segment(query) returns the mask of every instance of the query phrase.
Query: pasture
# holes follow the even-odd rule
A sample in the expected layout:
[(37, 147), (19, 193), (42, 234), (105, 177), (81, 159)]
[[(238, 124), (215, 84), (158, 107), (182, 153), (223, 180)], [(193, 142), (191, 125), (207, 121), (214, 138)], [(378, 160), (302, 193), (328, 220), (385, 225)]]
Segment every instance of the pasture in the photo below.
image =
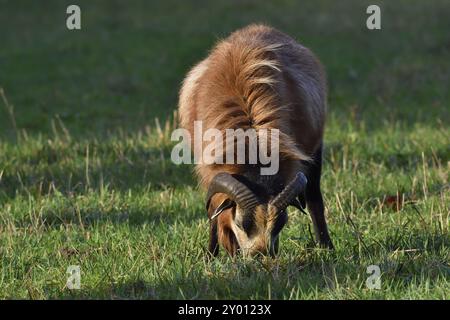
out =
[[(366, 28), (366, 7), (374, 1), (194, 1), (87, 1), (76, 1), (82, 12), (82, 30), (68, 31), (65, 25), (67, 1), (25, 2), (0, 0), (0, 282), (0, 298), (59, 299), (450, 299), (449, 175), (450, 163), (450, 25), (448, 1), (376, 1), (382, 9), (382, 30), (371, 31)], [(276, 259), (247, 260), (227, 257), (222, 249), (218, 259), (205, 260), (208, 232), (203, 192), (199, 191), (191, 166), (172, 164), (170, 135), (176, 124), (174, 117), (181, 80), (192, 65), (204, 57), (216, 41), (236, 29), (253, 22), (265, 22), (293, 36), (316, 53), (326, 68), (329, 84), (329, 113), (326, 131), (322, 184), (329, 228), (336, 250), (332, 252), (315, 247), (310, 218), (291, 207), (288, 225), (281, 233), (280, 254)], [(69, 290), (66, 286), (69, 265), (81, 266), (81, 290)], [(367, 288), (367, 267), (376, 264), (381, 270), (381, 289)]]

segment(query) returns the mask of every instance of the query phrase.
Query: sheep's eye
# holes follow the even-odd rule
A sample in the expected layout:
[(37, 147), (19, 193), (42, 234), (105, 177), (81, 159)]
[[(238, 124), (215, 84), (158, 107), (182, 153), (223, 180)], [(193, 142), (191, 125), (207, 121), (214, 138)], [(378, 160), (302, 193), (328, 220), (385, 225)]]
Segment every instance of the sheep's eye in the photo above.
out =
[(241, 217), (243, 218), (234, 220), (235, 224), (239, 229), (243, 231), (249, 236), (256, 230), (255, 226), (254, 215), (252, 214), (242, 214)]

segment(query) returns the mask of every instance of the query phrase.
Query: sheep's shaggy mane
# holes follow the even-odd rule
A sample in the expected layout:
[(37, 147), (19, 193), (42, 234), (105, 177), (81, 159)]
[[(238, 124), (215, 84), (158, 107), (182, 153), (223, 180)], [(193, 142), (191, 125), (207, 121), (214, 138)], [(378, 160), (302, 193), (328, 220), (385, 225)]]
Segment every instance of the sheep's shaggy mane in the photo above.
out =
[[(309, 132), (317, 131), (316, 135), (321, 136), (325, 110), (323, 108), (325, 98), (318, 88), (322, 87), (322, 75), (308, 74), (309, 69), (317, 70), (316, 65), (311, 69), (311, 64), (315, 61), (309, 50), (299, 45), (291, 38), (271, 28), (261, 25), (253, 25), (234, 33), (217, 44), (208, 57), (192, 69), (184, 81), (180, 94), (180, 114), (181, 126), (193, 132), (193, 121), (203, 120), (203, 129), (214, 128), (221, 130), (225, 141), (225, 129), (255, 129), (258, 133), (262, 129), (279, 129), (279, 160), (298, 161), (309, 161), (311, 153), (296, 141), (292, 126), (293, 114), (298, 113), (298, 104), (301, 99), (303, 111), (301, 115), (303, 120), (309, 123), (313, 130), (305, 128)], [(220, 170), (237, 173), (244, 169), (242, 165), (217, 165), (198, 165), (197, 170), (203, 186), (208, 184), (212, 174)], [(294, 60), (300, 53), (313, 60), (304, 62)], [(292, 97), (292, 86), (298, 92), (296, 97)], [(304, 73), (297, 73), (298, 66), (304, 69)], [(268, 141), (269, 145), (276, 141)]]

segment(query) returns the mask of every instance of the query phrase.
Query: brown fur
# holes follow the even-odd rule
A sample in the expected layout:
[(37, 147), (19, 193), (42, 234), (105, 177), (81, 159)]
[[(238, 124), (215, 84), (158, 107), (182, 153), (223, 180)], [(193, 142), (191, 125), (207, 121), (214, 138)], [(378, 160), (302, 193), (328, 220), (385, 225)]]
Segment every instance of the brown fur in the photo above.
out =
[[(209, 56), (192, 69), (184, 80), (180, 93), (179, 110), (181, 126), (191, 131), (193, 137), (193, 122), (203, 120), (203, 130), (214, 128), (222, 130), (229, 128), (280, 129), (280, 174), (285, 182), (302, 167), (301, 161), (308, 161), (321, 145), (326, 111), (326, 85), (325, 74), (322, 67), (310, 50), (302, 46), (286, 35), (272, 28), (262, 25), (251, 25), (233, 33), (226, 39), (219, 42), (211, 52)], [(250, 169), (245, 165), (208, 165), (198, 164), (196, 170), (202, 187), (206, 188), (217, 172), (242, 173)], [(228, 229), (228, 219), (232, 216), (231, 209), (220, 216), (218, 224), (219, 242), (231, 248), (234, 244), (227, 235)], [(220, 204), (219, 200), (213, 199), (212, 208)]]

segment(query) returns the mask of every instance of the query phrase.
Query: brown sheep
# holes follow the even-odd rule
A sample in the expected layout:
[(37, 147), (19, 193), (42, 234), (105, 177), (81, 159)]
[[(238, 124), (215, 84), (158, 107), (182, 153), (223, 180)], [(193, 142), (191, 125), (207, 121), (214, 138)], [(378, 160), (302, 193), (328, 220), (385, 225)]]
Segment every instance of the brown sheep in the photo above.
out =
[(209, 249), (212, 255), (217, 255), (220, 243), (232, 256), (239, 250), (248, 256), (258, 253), (274, 255), (278, 249), (278, 236), (287, 221), (287, 206), (292, 205), (302, 210), (306, 204), (313, 220), (316, 237), (322, 247), (334, 248), (327, 229), (320, 186), (323, 136), (326, 112), (326, 77), (322, 66), (310, 50), (304, 47), (285, 34), (265, 25), (250, 25), (233, 33), (227, 38), (217, 44), (208, 57), (192, 68), (184, 80), (179, 97), (179, 113), (181, 127), (194, 134), (194, 121), (202, 121), (203, 130), (215, 127), (223, 132), (227, 128), (279, 130), (279, 148), (280, 170), (275, 175), (261, 175), (258, 170), (263, 165), (237, 164), (197, 164), (196, 169), (202, 187), (208, 190), (207, 207), (210, 224)]

